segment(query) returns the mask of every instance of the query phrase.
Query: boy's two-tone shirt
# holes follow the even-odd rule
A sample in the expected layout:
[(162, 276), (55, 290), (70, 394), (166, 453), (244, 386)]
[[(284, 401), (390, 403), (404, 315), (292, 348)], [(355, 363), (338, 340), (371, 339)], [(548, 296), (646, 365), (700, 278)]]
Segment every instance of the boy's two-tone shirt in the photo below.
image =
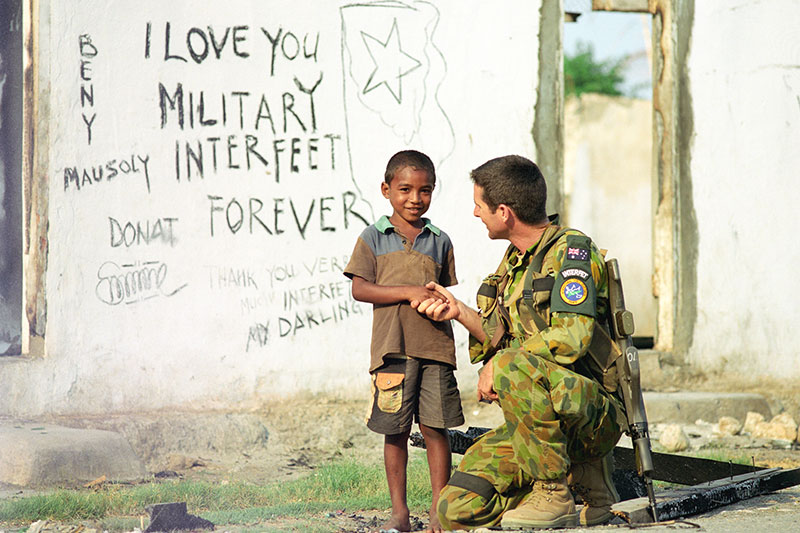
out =
[[(413, 242), (395, 230), (388, 217), (383, 216), (374, 224), (366, 228), (359, 237), (344, 274), (349, 277), (357, 276), (377, 285), (390, 286), (423, 286), (430, 281), (434, 281), (445, 287), (457, 284), (452, 243), (448, 235), (423, 218), (425, 226)], [(431, 320), (416, 311), (407, 301), (393, 304), (373, 304), (373, 314), (370, 371), (377, 369), (387, 354), (402, 354), (412, 357), (429, 359), (456, 366), (455, 351), (452, 327), (449, 321), (439, 322)]]

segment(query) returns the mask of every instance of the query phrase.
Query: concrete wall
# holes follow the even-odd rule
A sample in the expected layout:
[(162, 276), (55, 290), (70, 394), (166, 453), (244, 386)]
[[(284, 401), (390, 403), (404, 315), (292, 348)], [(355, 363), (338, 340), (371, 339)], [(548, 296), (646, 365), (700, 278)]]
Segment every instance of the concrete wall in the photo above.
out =
[(590, 235), (600, 247), (608, 250), (607, 258), (617, 258), (620, 264), (627, 307), (635, 314), (636, 336), (654, 337), (656, 332), (655, 307), (652, 286), (652, 208), (651, 201), (652, 101), (595, 94), (585, 94), (566, 101), (565, 108), (565, 160), (564, 187), (566, 199), (565, 220), (568, 225), (580, 229)]
[(798, 182), (800, 125), (800, 50), (796, 35), (800, 4), (791, 0), (778, 0), (770, 2), (740, 1), (734, 4), (695, 1), (691, 31), (691, 45), (684, 83), (688, 84), (694, 126), (690, 147), (690, 174), (691, 196), (697, 221), (696, 316), (679, 317), (695, 325), (687, 360), (706, 369), (785, 378), (800, 378), (799, 350), (794, 328), (800, 317), (796, 296), (800, 287), (795, 272), (800, 261), (796, 223), (800, 194)]
[[(537, 158), (531, 132), (537, 97), (540, 2), (387, 2), (275, 1), (237, 0), (220, 4), (148, 0), (136, 3), (84, 0), (78, 3), (40, 2), (36, 31), (38, 38), (38, 174), (48, 178), (45, 354), (1, 362), (0, 411), (13, 414), (125, 411), (170, 407), (237, 408), (308, 391), (360, 396), (366, 387), (371, 308), (351, 299), (349, 284), (341, 272), (364, 225), (390, 211), (378, 190), (387, 158), (408, 146), (428, 152), (438, 167), (438, 182), (430, 217), (453, 237), (461, 297), (470, 301), (481, 277), (494, 269), (504, 244), (487, 242), (483, 226), (473, 216), (469, 169), (494, 156), (517, 152)], [(458, 332), (460, 363), (465, 367), (464, 332)]]

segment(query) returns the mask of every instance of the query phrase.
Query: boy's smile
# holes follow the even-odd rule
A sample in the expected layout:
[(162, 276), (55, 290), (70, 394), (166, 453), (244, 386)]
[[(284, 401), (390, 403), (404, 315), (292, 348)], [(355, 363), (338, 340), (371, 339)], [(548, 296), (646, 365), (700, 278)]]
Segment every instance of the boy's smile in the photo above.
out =
[(431, 202), (434, 183), (427, 171), (410, 167), (405, 167), (396, 172), (390, 184), (383, 182), (381, 187), (384, 197), (389, 200), (393, 208), (393, 213), (389, 220), (396, 226), (409, 226), (420, 227), (421, 223), (421, 218), (428, 210)]

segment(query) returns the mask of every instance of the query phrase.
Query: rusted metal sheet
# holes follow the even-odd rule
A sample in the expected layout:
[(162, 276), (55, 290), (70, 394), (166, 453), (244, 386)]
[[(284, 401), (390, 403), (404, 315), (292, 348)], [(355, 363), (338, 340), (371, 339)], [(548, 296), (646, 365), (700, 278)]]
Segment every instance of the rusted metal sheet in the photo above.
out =
[[(755, 472), (658, 493), (657, 512), (660, 521), (672, 520), (697, 515), (727, 505), (800, 484), (800, 468), (786, 470), (775, 468)], [(637, 524), (654, 522), (650, 513), (650, 502), (645, 496), (631, 500), (623, 501), (613, 506), (611, 511), (630, 523)]]
[[(694, 457), (671, 454), (653, 452), (654, 473), (652, 479), (684, 485), (694, 485), (712, 480), (752, 473), (763, 470), (764, 468)], [(636, 470), (634, 453), (632, 449), (617, 446), (614, 451), (615, 468), (623, 470)]]

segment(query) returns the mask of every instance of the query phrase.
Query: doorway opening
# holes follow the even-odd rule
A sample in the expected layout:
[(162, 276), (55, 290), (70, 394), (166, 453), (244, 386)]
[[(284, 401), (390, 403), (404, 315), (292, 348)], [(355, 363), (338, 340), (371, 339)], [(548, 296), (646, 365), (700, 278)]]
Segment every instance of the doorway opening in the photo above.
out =
[(590, 2), (565, 2), (565, 10), (573, 12), (565, 14), (564, 41), (565, 72), (564, 165), (564, 222), (590, 235), (601, 249), (608, 249), (607, 258), (617, 258), (620, 265), (627, 307), (635, 316), (634, 346), (641, 349), (653, 348), (657, 335), (657, 302), (653, 293), (653, 227), (652, 40), (652, 16), (648, 13), (627, 13), (592, 11)]

